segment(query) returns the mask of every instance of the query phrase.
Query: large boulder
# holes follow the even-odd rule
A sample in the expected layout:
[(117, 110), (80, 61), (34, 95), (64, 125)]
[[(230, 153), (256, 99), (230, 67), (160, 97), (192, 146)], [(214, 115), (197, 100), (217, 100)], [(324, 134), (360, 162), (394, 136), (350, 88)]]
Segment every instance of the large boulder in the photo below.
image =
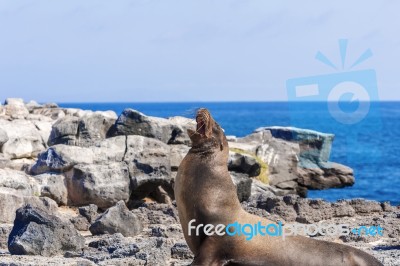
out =
[(16, 255), (35, 255), (48, 256), (63, 255), (66, 251), (81, 252), (84, 247), (85, 241), (84, 237), (80, 235), (74, 227), (69, 221), (61, 219), (41, 209), (32, 207), (30, 204), (17, 210), (14, 226), (9, 236), (8, 247), (11, 254)]
[(32, 196), (38, 193), (39, 189), (38, 185), (33, 178), (20, 171), (13, 170), (9, 169), (0, 169), (0, 187), (4, 191), (9, 191), (14, 192), (22, 196)]
[(352, 169), (346, 166), (336, 163), (329, 162), (321, 166), (315, 164), (312, 168), (310, 163), (307, 168), (298, 167), (297, 171), (298, 175), (298, 183), (303, 186), (309, 189), (320, 189), (337, 188), (341, 188), (347, 186), (352, 186), (355, 181)]
[(31, 172), (34, 174), (39, 174), (49, 172), (65, 172), (71, 169), (74, 165), (81, 164), (94, 164), (112, 162), (121, 162), (124, 158), (126, 147), (126, 136), (119, 136), (117, 137), (109, 138), (102, 141), (95, 146), (89, 148), (85, 147), (73, 146), (60, 144), (52, 146), (46, 151), (40, 154), (36, 164), (32, 167)]
[(281, 139), (292, 142), (297, 142), (300, 146), (300, 166), (307, 167), (307, 163), (310, 161), (317, 164), (322, 163), (328, 161), (330, 156), (332, 143), (334, 139), (334, 134), (328, 134), (306, 129), (302, 129), (293, 127), (283, 127), (276, 126), (272, 127), (265, 127), (257, 129), (256, 131), (270, 131), (273, 137)]
[(49, 141), (49, 145), (63, 144), (80, 146), (85, 147), (89, 147), (95, 145), (108, 136), (111, 128), (117, 120), (110, 115), (99, 113), (90, 113), (81, 117), (67, 116), (57, 121), (53, 126)]
[(0, 129), (6, 132), (8, 137), (8, 141), (3, 144), (1, 150), (6, 157), (11, 159), (28, 158), (36, 157), (38, 154), (46, 149), (46, 145), (43, 140), (40, 131), (33, 122), (25, 120), (17, 119), (12, 121), (0, 120)]
[(51, 146), (58, 144), (75, 145), (77, 137), (79, 136), (78, 128), (79, 124), (79, 118), (70, 116), (64, 116), (66, 117), (60, 119), (52, 126), (52, 130), (49, 139), (48, 144)]
[(44, 146), (47, 147), (47, 144), (49, 140), (52, 129), (52, 124), (53, 126), (54, 121), (52, 121), (48, 118), (40, 116), (36, 119), (31, 119), (32, 122), (38, 130), (38, 132), (41, 137), (43, 141)]
[(141, 232), (143, 227), (141, 222), (137, 216), (128, 209), (123, 201), (119, 201), (116, 205), (110, 208), (100, 216), (96, 220), (89, 228), (90, 232), (94, 235), (105, 234), (111, 234), (120, 233), (126, 237), (131, 237), (136, 235)]
[(179, 145), (170, 145), (170, 158), (171, 170), (174, 171), (178, 171), (179, 166), (181, 163), (183, 159), (189, 151), (190, 149), (191, 148), (186, 145), (181, 144)]
[(16, 210), (26, 205), (26, 204), (30, 204), (37, 207), (47, 209), (52, 212), (56, 212), (58, 207), (56, 202), (55, 202), (49, 198), (45, 197), (29, 196), (22, 196), (17, 194), (17, 191), (11, 191), (8, 189), (0, 188), (0, 223), (12, 223), (15, 218)]
[(257, 149), (256, 154), (261, 160), (268, 164), (269, 178), (269, 184), (277, 187), (283, 189), (288, 190), (288, 194), (295, 192), (297, 185), (296, 181), (298, 177), (297, 176), (297, 166), (298, 160), (299, 148), (298, 144), (289, 142), (283, 140), (272, 138), (268, 143), (260, 145)]
[(32, 174), (40, 174), (48, 172), (64, 172), (69, 170), (75, 165), (82, 163), (91, 164), (94, 160), (94, 154), (92, 150), (88, 148), (84, 148), (75, 146), (62, 145), (60, 144), (51, 147), (47, 150), (39, 155), (37, 162), (32, 166), (31, 171)]
[(127, 151), (124, 159), (128, 164), (131, 178), (132, 196), (133, 199), (142, 199), (152, 192), (156, 191), (159, 186), (171, 187), (171, 168), (169, 155), (170, 151), (169, 146), (158, 140), (144, 137), (142, 136), (128, 136), (127, 141)]
[(113, 163), (93, 165), (87, 165), (81, 164), (77, 165), (70, 171), (66, 173), (66, 179), (68, 191), (69, 204), (78, 206), (82, 206), (90, 204), (94, 204), (103, 209), (113, 206), (116, 203), (121, 200), (128, 202), (130, 195), (130, 181), (128, 167), (124, 162), (113, 162)]
[(246, 174), (251, 177), (260, 175), (261, 170), (261, 166), (259, 162), (257, 162), (256, 156), (250, 154), (237, 151), (230, 151), (229, 153), (228, 166), (228, 170)]
[(259, 176), (256, 178), (277, 189), (271, 190), (278, 195), (294, 194), (298, 193), (297, 173), (296, 173), (300, 148), (298, 144), (272, 137), (271, 132), (266, 130), (260, 130), (242, 138), (230, 138), (229, 144), (230, 148), (230, 157), (228, 163), (228, 169), (241, 173), (245, 173), (252, 176)]
[(13, 119), (23, 119), (27, 117), (29, 113), (28, 109), (25, 106), (23, 99), (15, 98), (9, 98), (7, 99), (6, 99), (4, 108), (5, 110), (5, 114)]
[(118, 118), (115, 124), (114, 133), (116, 135), (138, 135), (157, 139), (165, 143), (176, 144), (189, 144), (190, 142), (186, 131), (189, 118), (173, 118), (169, 119), (147, 116), (140, 112), (132, 109), (125, 109)]
[(40, 188), (40, 196), (44, 197), (48, 197), (52, 199), (60, 205), (67, 205), (68, 201), (68, 195), (66, 183), (64, 175), (49, 173), (33, 176), (38, 183)]
[(193, 129), (197, 126), (195, 120), (184, 117), (178, 116), (174, 116), (176, 117), (172, 117), (168, 118), (168, 121), (174, 125), (172, 130), (171, 137), (168, 141), (168, 144), (183, 144), (189, 146), (191, 145), (191, 141), (188, 135), (187, 130), (189, 129)]

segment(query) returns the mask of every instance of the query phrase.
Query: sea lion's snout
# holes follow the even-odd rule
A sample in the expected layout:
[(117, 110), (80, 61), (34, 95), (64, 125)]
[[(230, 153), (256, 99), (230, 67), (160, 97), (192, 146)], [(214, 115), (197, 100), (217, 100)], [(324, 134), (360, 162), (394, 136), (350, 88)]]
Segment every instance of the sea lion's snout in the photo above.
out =
[(204, 108), (202, 108), (197, 111), (196, 120), (197, 124), (196, 128), (196, 132), (203, 136), (207, 137), (207, 138), (211, 136), (211, 123), (212, 119), (210, 114), (208, 110)]

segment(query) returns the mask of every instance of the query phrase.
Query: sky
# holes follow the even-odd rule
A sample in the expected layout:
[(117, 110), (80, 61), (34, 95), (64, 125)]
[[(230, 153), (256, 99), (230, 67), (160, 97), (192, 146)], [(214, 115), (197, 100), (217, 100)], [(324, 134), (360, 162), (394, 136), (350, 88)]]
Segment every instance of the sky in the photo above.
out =
[[(349, 67), (365, 50), (371, 49), (373, 56), (350, 70), (375, 69), (380, 100), (400, 100), (399, 71), (400, 49), (400, 1), (301, 1), (227, 0), (211, 1), (207, 0), (157, 1), (151, 0), (119, 1), (91, 0), (66, 0), (62, 1), (46, 0), (0, 0), (0, 101), (8, 97), (19, 97), (40, 102), (165, 102), (196, 101), (287, 101), (286, 81), (293, 78), (324, 75), (349, 71)], [(348, 39), (347, 56), (342, 70), (338, 39)], [(314, 59), (318, 50), (340, 68), (334, 69)]]

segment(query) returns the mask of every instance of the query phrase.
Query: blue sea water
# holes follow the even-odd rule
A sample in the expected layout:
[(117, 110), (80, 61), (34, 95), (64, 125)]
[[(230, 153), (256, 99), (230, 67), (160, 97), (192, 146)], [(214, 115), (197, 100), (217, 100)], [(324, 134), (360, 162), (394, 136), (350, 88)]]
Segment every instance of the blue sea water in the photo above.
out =
[(327, 103), (321, 102), (299, 102), (295, 103), (283, 102), (199, 102), (197, 103), (59, 103), (61, 107), (77, 108), (93, 110), (112, 110), (119, 114), (126, 108), (132, 108), (140, 111), (148, 115), (161, 117), (182, 116), (193, 118), (197, 108), (204, 107), (208, 108), (214, 117), (225, 130), (227, 135), (244, 136), (253, 132), (256, 128), (266, 126), (295, 126), (335, 134), (330, 160), (347, 165), (354, 169), (356, 180), (355, 186), (345, 188), (314, 191), (309, 191), (309, 198), (321, 198), (331, 201), (339, 199), (360, 197), (380, 201), (388, 201), (396, 205), (400, 204), (400, 102), (386, 102), (374, 103), (376, 108), (361, 122), (357, 125), (349, 125), (338, 123), (327, 110)]

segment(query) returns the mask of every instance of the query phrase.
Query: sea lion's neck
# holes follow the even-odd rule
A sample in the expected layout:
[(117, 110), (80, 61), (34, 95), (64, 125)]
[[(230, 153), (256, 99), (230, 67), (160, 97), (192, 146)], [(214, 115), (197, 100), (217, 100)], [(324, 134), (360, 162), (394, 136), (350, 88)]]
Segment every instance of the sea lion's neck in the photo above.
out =
[(198, 146), (194, 146), (189, 150), (189, 154), (193, 155), (197, 155), (203, 157), (216, 158), (214, 159), (219, 158), (223, 160), (223, 157), (227, 157), (225, 161), (227, 161), (229, 152), (229, 149), (226, 147), (225, 146), (222, 150), (218, 147), (210, 147)]

